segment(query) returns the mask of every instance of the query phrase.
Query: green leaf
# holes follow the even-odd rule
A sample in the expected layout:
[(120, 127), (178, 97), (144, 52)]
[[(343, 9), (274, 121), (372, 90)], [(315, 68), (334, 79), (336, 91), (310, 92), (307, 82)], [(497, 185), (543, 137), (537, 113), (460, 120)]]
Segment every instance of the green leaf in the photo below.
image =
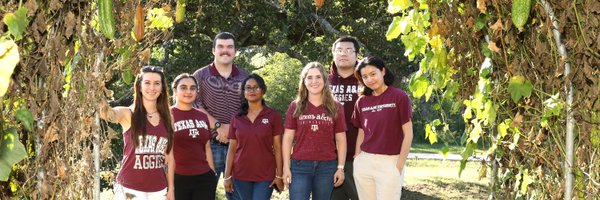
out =
[(446, 159), (449, 151), (449, 148), (446, 144), (442, 149), (441, 152), (445, 160), (445, 157)]
[(386, 38), (389, 42), (390, 41), (396, 38), (401, 34), (401, 30), (400, 23), (402, 21), (402, 17), (396, 16), (393, 20), (391, 24), (390, 24), (386, 33)]
[(509, 127), (510, 122), (507, 123), (506, 119), (505, 122), (500, 123), (497, 127), (498, 132), (500, 136), (499, 139), (499, 140), (506, 136), (508, 133), (507, 131), (510, 126)]
[(526, 194), (527, 190), (529, 184), (533, 183), (534, 181), (533, 177), (529, 176), (528, 172), (528, 168), (527, 170), (526, 168), (522, 175), (522, 180), (521, 187), (520, 191), (522, 195)]
[(126, 85), (131, 85), (131, 84), (133, 81), (134, 76), (132, 70), (130, 68), (126, 68), (123, 72), (122, 77), (123, 80)]
[(17, 120), (19, 120), (28, 131), (33, 131), (33, 117), (31, 113), (28, 109), (24, 108), (21, 108), (15, 112), (15, 116)]
[(19, 56), (18, 47), (13, 40), (8, 40), (6, 41), (0, 41), (0, 63), (3, 63), (0, 67), (0, 97), (4, 96), (8, 88), (13, 71), (15, 67), (18, 63), (20, 59)]
[(513, 140), (511, 144), (509, 145), (509, 149), (512, 150), (513, 150), (517, 147), (520, 136), (521, 135), (517, 132), (515, 132), (513, 136)]
[(387, 10), (388, 13), (394, 14), (398, 12), (402, 11), (408, 8), (413, 5), (411, 1), (412, 0), (390, 0), (389, 3)]
[(24, 7), (20, 7), (17, 11), (16, 13), (6, 13), (4, 16), (4, 22), (7, 26), (8, 27), (8, 31), (14, 38), (17, 41), (23, 38), (23, 33), (26, 29), (29, 23), (29, 20), (26, 15), (28, 10)]
[(425, 94), (429, 85), (429, 81), (424, 77), (420, 75), (414, 75), (409, 84), (409, 89), (412, 93), (415, 98), (419, 98)]
[(482, 133), (483, 133), (483, 130), (481, 126), (480, 122), (477, 121), (477, 119), (473, 119), (472, 122), (474, 124), (474, 128), (473, 129), (469, 134), (469, 140), (473, 142), (473, 143), (477, 143), (479, 138), (480, 138)]
[(26, 151), (24, 145), (19, 141), (19, 137), (17, 133), (15, 128), (11, 128), (5, 131), (2, 135), (4, 141), (0, 145), (0, 181), (7, 181), (12, 170), (12, 166), (17, 163), (26, 158)]
[(484, 125), (488, 125), (493, 123), (495, 121), (497, 109), (498, 109), (498, 105), (494, 105), (493, 106), (492, 101), (488, 100), (485, 104), (483, 113), (484, 119)]
[(468, 141), (461, 155), (462, 157), (461, 164), (459, 170), (459, 177), (461, 176), (462, 172), (465, 168), (466, 167), (466, 163), (468, 159), (471, 155), (473, 155), (474, 150), (478, 144)]
[(426, 124), (425, 130), (426, 134), (426, 138), (428, 138), (430, 142), (430, 144), (433, 144), (437, 142), (437, 134), (435, 130), (435, 126), (432, 127), (430, 123)]
[(473, 28), (474, 26), (475, 31), (478, 31), (485, 27), (486, 27), (487, 21), (488, 21), (487, 16), (486, 14), (480, 14), (477, 18), (475, 22)]
[(523, 97), (528, 97), (531, 95), (532, 89), (533, 88), (531, 82), (528, 80), (524, 80), (526, 79), (522, 76), (514, 76), (510, 78), (509, 83), (508, 90), (511, 95), (511, 99), (512, 99), (514, 103), (516, 103)]
[(464, 112), (463, 114), (463, 118), (465, 122), (466, 122), (473, 117), (472, 114), (472, 108), (471, 104), (472, 104), (470, 100), (464, 100), (463, 103), (466, 107)]
[(555, 93), (557, 94), (553, 95), (548, 99), (543, 102), (544, 108), (543, 115), (544, 117), (559, 116), (562, 111), (563, 111), (564, 103), (561, 102), (559, 98), (560, 93)]
[(429, 101), (430, 98), (432, 94), (435, 87), (434, 85), (429, 85), (427, 88), (425, 95), (426, 102)]
[(167, 16), (167, 13), (164, 9), (160, 8), (154, 8), (150, 10), (149, 10), (147, 14), (149, 21), (151, 21), (149, 28), (164, 29), (165, 29), (173, 27), (173, 20), (171, 17)]
[(491, 50), (490, 48), (489, 50), (488, 43), (486, 42), (482, 42), (481, 45), (482, 52), (486, 58), (491, 58), (493, 54)]

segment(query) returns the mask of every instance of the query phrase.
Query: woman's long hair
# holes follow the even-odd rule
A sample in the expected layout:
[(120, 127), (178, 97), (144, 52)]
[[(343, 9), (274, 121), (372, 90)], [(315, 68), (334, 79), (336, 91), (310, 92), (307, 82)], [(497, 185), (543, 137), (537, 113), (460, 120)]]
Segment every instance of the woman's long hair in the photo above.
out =
[(335, 119), (337, 116), (338, 108), (337, 103), (332, 94), (330, 87), (330, 82), (328, 77), (324, 69), (323, 65), (318, 62), (309, 62), (303, 69), (301, 73), (298, 88), (297, 96), (295, 100), (296, 107), (292, 116), (297, 117), (306, 112), (308, 103), (308, 90), (305, 86), (304, 81), (310, 69), (318, 69), (323, 79), (324, 83), (323, 89), (321, 93), (324, 107), (327, 115)]
[(131, 121), (131, 140), (134, 144), (134, 148), (137, 148), (140, 143), (139, 136), (143, 136), (144, 140), (147, 134), (146, 126), (147, 120), (146, 121), (147, 112), (143, 104), (143, 100), (141, 88), (142, 80), (145, 74), (152, 73), (160, 74), (161, 80), (161, 92), (157, 100), (156, 107), (161, 119), (168, 133), (168, 145), (166, 151), (167, 154), (171, 151), (173, 144), (173, 135), (174, 131), (172, 125), (172, 121), (170, 111), (168, 88), (164, 73), (163, 72), (161, 67), (151, 66), (146, 66), (141, 69), (141, 72), (136, 77), (134, 89), (134, 109)]
[[(247, 81), (253, 79), (257, 82), (258, 86), (260, 89), (260, 91), (263, 95), (266, 94), (267, 88), (264, 79), (260, 76), (256, 74), (252, 74), (242, 81), (242, 87), (241, 85), (242, 91), (241, 91), (243, 98), (239, 113), (238, 112), (237, 116), (241, 116), (249, 114), (248, 113), (249, 105), (248, 101), (245, 97), (244, 95), (246, 89), (245, 89)], [(261, 100), (262, 105), (266, 107), (266, 104), (263, 96)]]
[(394, 83), (395, 79), (394, 75), (393, 74), (385, 65), (384, 61), (378, 57), (370, 56), (360, 60), (355, 70), (355, 76), (363, 87), (362, 86), (363, 90), (359, 92), (362, 95), (371, 96), (373, 92), (373, 90), (365, 85), (364, 81), (363, 81), (361, 73), (361, 69), (362, 69), (370, 65), (371, 66), (375, 67), (381, 71), (385, 71), (384, 77), (383, 77), (385, 85), (390, 86)]

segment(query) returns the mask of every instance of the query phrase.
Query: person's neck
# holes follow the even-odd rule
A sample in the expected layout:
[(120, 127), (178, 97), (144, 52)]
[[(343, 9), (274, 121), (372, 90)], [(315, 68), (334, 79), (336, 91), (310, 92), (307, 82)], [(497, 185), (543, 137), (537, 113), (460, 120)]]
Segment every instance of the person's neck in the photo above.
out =
[(227, 64), (221, 64), (215, 61), (214, 64), (216, 68), (220, 75), (226, 78), (230, 76), (233, 70), (233, 63)]
[(180, 110), (184, 111), (188, 111), (192, 109), (193, 108), (192, 104), (184, 103), (180, 102), (176, 102), (175, 107)]
[(148, 115), (149, 114), (156, 113), (157, 111), (157, 102), (155, 101), (151, 101), (143, 100), (143, 105)]
[(352, 67), (337, 67), (337, 71), (338, 75), (344, 78), (347, 78), (354, 75), (354, 68)]
[(322, 104), (323, 103), (322, 96), (323, 95), (318, 94), (318, 95), (316, 94), (312, 95), (314, 94), (309, 94), (308, 97), (308, 101), (315, 106), (318, 106)]
[(387, 85), (383, 85), (382, 87), (378, 88), (378, 89), (373, 91), (373, 95), (375, 96), (379, 96), (380, 95), (386, 91), (388, 87)]
[(259, 113), (263, 108), (262, 102), (260, 101), (256, 101), (258, 102), (248, 102), (249, 104), (248, 112), (251, 113)]

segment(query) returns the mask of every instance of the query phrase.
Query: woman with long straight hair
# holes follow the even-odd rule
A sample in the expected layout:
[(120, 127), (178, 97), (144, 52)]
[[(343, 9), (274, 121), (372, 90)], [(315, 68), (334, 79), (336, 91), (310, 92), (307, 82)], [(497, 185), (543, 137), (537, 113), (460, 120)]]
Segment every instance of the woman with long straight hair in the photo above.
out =
[(274, 189), (278, 190), (283, 189), (282, 170), (281, 141), (281, 135), (284, 131), (280, 114), (275, 110), (267, 106), (263, 98), (267, 90), (266, 82), (258, 75), (252, 74), (242, 82), (242, 92), (244, 96), (239, 112), (231, 121), (228, 138), (230, 143), (227, 155), (224, 184), (226, 191), (235, 195), (243, 200), (269, 200)]
[(173, 133), (172, 118), (169, 107), (169, 95), (167, 91), (167, 84), (161, 67), (151, 66), (144, 66), (136, 77), (134, 88), (134, 104), (128, 107), (117, 107), (111, 108), (106, 101), (101, 101), (100, 117), (108, 121), (122, 125), (124, 145), (121, 166), (114, 189), (116, 199), (124, 199), (134, 197), (134, 199), (174, 199), (174, 179), (175, 163), (172, 150), (173, 142)]
[(217, 182), (210, 142), (211, 134), (208, 126), (209, 122), (206, 114), (192, 107), (198, 90), (198, 86), (195, 77), (187, 73), (184, 73), (177, 76), (174, 80), (172, 86), (173, 92), (176, 100), (174, 106), (170, 107), (173, 115), (175, 132), (174, 137), (174, 157), (177, 164), (175, 171), (175, 196), (177, 200), (215, 199), (215, 195)]
[(393, 87), (394, 75), (385, 66), (384, 61), (376, 57), (368, 57), (361, 60), (355, 70), (355, 75), (364, 89), (356, 103), (352, 118), (353, 125), (359, 128), (354, 163), (354, 177), (357, 188), (359, 199), (379, 200), (384, 199), (400, 199), (404, 175), (404, 167), (412, 142), (413, 135), (412, 124), (412, 111), (410, 99), (405, 92), (400, 89)]
[(301, 72), (296, 100), (292, 101), (286, 113), (285, 128), (283, 140), (283, 177), (285, 184), (290, 187), (290, 200), (308, 200), (311, 196), (315, 200), (329, 200), (334, 187), (342, 184), (344, 180), (344, 167), (346, 151), (346, 140), (345, 136), (346, 126), (344, 115), (344, 110), (341, 104), (335, 101), (330, 88), (330, 83), (322, 65), (317, 62), (311, 62), (306, 65)]

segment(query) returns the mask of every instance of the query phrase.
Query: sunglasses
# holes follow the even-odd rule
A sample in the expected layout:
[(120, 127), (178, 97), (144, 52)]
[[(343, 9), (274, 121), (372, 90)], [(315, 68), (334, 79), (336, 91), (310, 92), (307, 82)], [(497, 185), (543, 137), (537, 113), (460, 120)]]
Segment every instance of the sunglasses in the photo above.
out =
[(163, 68), (158, 66), (144, 66), (143, 68), (142, 66), (141, 72), (158, 72), (162, 73), (163, 72)]

